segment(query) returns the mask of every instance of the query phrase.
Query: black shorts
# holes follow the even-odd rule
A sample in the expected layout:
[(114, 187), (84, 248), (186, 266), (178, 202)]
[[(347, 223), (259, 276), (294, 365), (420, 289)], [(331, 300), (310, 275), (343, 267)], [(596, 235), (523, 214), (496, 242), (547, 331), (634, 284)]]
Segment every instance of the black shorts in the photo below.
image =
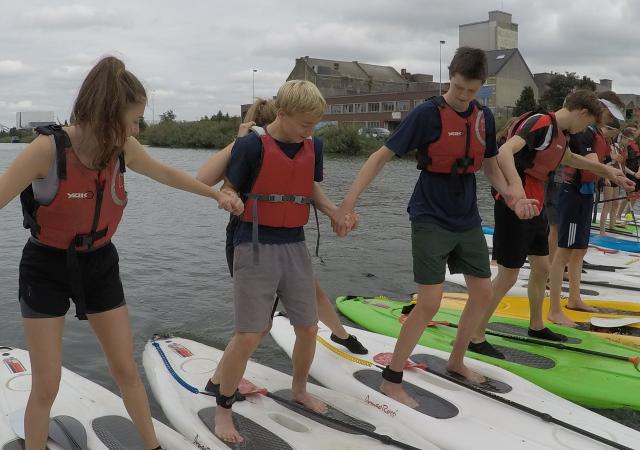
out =
[[(19, 298), (23, 318), (48, 318), (65, 316), (70, 306), (70, 298), (74, 301), (67, 268), (67, 258), (66, 251), (43, 246), (29, 240), (25, 246), (19, 268)], [(77, 256), (81, 271), (87, 314), (100, 313), (117, 308), (125, 304), (124, 293), (119, 273), (119, 258), (115, 247), (111, 242), (98, 249), (90, 252), (79, 252)]]
[(591, 225), (591, 217), (593, 209), (593, 195), (580, 193), (579, 188), (572, 184), (565, 184), (560, 193), (558, 209), (558, 247), (572, 249), (588, 249)]
[(494, 207), (495, 227), (493, 241), (493, 253), (492, 258), (499, 264), (507, 268), (519, 269), (523, 266), (528, 255), (545, 256), (549, 254), (548, 239), (549, 227), (544, 207), (539, 216), (526, 220), (521, 220), (516, 215), (503, 201), (495, 201)]

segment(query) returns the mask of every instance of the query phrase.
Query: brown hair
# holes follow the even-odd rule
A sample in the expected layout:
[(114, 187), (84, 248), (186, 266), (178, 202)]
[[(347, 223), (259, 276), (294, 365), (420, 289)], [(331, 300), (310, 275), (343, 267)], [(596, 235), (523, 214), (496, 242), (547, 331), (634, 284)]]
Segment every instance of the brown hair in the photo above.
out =
[(124, 116), (128, 108), (134, 105), (146, 104), (147, 98), (146, 92), (142, 84), (132, 73), (125, 69), (124, 63), (116, 57), (108, 56), (99, 61), (89, 72), (82, 84), (72, 110), (72, 122), (86, 131), (85, 142), (93, 142), (96, 148), (93, 164), (94, 168), (99, 169), (106, 167), (111, 160), (121, 152), (127, 138), (127, 126)]
[(617, 106), (620, 110), (624, 111), (626, 106), (620, 97), (613, 91), (609, 90), (610, 91), (604, 91), (598, 94), (598, 98), (610, 101), (612, 103)]
[(484, 82), (487, 78), (488, 72), (488, 65), (485, 52), (481, 49), (469, 47), (459, 47), (456, 51), (454, 56), (449, 66), (449, 74), (450, 78), (457, 74), (458, 74), (469, 80), (480, 80)]
[(577, 90), (569, 94), (565, 99), (563, 107), (570, 111), (581, 109), (586, 109), (590, 115), (597, 119), (600, 115), (604, 107), (594, 92), (586, 89), (580, 89), (582, 90)]
[(258, 127), (265, 127), (269, 124), (274, 121), (277, 115), (277, 110), (273, 100), (267, 100), (258, 98), (247, 111), (244, 120), (246, 122), (254, 121)]

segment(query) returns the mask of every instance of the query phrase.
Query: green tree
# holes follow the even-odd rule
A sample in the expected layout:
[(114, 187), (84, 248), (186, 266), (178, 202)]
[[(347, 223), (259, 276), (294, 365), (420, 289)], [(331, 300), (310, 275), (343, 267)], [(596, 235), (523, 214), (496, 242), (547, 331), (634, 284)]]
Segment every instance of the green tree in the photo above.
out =
[(170, 109), (160, 115), (160, 122), (175, 122), (176, 118), (176, 115), (172, 109)]
[(519, 116), (529, 111), (533, 111), (537, 109), (533, 88), (527, 85), (522, 91), (519, 98), (516, 103), (513, 113), (514, 116)]
[(139, 128), (140, 132), (142, 132), (148, 128), (149, 126), (147, 122), (145, 121), (144, 117), (142, 117), (139, 122)]
[(540, 103), (543, 108), (550, 111), (556, 110), (561, 108), (566, 96), (575, 89), (587, 89), (595, 91), (596, 87), (596, 83), (587, 76), (582, 76), (582, 78), (578, 78), (575, 72), (566, 72), (565, 74), (553, 73), (547, 85), (548, 90), (540, 97)]

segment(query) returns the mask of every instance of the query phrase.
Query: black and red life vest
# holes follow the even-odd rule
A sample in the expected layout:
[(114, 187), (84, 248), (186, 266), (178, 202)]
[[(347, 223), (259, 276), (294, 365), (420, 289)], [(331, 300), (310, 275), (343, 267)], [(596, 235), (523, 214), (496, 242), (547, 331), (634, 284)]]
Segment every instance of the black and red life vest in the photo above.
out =
[(441, 95), (430, 99), (437, 105), (440, 116), (441, 128), (440, 137), (434, 142), (429, 144), (424, 148), (417, 150), (418, 169), (436, 173), (454, 174), (475, 173), (481, 169), (484, 157), (486, 146), (485, 117), (481, 105), (475, 101), (470, 102), (474, 111), (467, 117), (462, 117), (448, 105)]
[[(611, 145), (600, 129), (596, 127), (590, 126), (586, 129), (593, 134), (593, 149), (597, 155), (599, 163), (604, 163), (611, 153)], [(564, 168), (564, 177), (566, 181), (572, 181), (576, 183), (588, 183), (597, 181), (599, 177), (590, 171), (582, 169), (576, 169), (568, 166)]]
[(307, 224), (312, 201), (315, 167), (315, 152), (312, 138), (305, 139), (302, 148), (290, 159), (282, 150), (274, 139), (261, 128), (254, 127), (253, 131), (259, 135), (262, 145), (262, 159), (258, 173), (250, 191), (247, 195), (247, 200), (242, 218), (243, 221), (257, 223), (264, 226), (290, 228), (302, 227)]
[[(533, 178), (543, 182), (546, 181), (549, 176), (559, 165), (564, 155), (567, 145), (566, 133), (559, 129), (555, 117), (555, 113), (554, 112), (544, 113), (538, 126), (551, 126), (553, 134), (549, 136), (548, 141), (545, 141), (540, 149), (526, 148), (517, 154), (515, 158), (518, 170), (522, 170), (526, 174)], [(517, 133), (526, 120), (538, 113), (532, 112), (527, 112), (519, 117), (512, 125), (508, 132), (508, 139)], [(536, 131), (534, 127), (531, 131)]]
[(73, 149), (68, 135), (59, 125), (36, 128), (37, 133), (45, 135), (53, 135), (56, 143), (56, 150), (58, 189), (52, 201), (48, 204), (40, 204), (34, 194), (33, 187), (29, 186), (21, 195), (21, 199), (25, 228), (29, 228), (33, 237), (40, 243), (46, 246), (66, 250), (70, 248), (83, 251), (99, 247), (109, 242), (120, 222), (127, 202), (127, 196), (124, 183), (125, 164), (123, 154), (115, 158), (103, 170), (93, 170), (86, 167), (78, 158)]

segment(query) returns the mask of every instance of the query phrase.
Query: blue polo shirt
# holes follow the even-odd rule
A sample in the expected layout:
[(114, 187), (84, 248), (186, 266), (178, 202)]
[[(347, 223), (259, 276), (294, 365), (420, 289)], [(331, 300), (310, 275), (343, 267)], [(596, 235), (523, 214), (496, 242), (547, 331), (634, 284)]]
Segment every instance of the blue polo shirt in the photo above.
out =
[[(481, 220), (477, 205), (477, 198), (475, 174), (462, 174), (455, 178), (448, 174), (433, 173), (422, 170), (409, 202), (407, 210), (412, 222), (433, 223), (451, 231), (466, 231), (481, 225)], [(422, 149), (439, 139), (441, 132), (441, 120), (437, 105), (431, 99), (414, 108), (385, 143), (387, 147), (400, 157), (415, 149)], [(495, 157), (497, 152), (494, 116), (488, 108), (482, 107), (485, 116), (486, 142), (485, 158)], [(473, 112), (473, 105), (470, 103), (468, 110), (458, 114), (462, 117), (469, 117)]]
[[(260, 137), (255, 133), (249, 133), (248, 135), (237, 139), (232, 149), (231, 157), (227, 168), (226, 175), (231, 184), (244, 196), (251, 191), (252, 186), (258, 174), (262, 157), (262, 143)], [(290, 228), (272, 227), (259, 225), (259, 242), (265, 244), (278, 244), (305, 241), (305, 236), (303, 227)], [(233, 245), (236, 246), (244, 242), (252, 242), (252, 224), (247, 222), (239, 221), (234, 233)], [(314, 181), (321, 182), (323, 178), (323, 145), (321, 140), (314, 137), (315, 165)], [(290, 158), (294, 158), (297, 153), (303, 146), (303, 142), (297, 143), (285, 143), (276, 141), (281, 150)]]

